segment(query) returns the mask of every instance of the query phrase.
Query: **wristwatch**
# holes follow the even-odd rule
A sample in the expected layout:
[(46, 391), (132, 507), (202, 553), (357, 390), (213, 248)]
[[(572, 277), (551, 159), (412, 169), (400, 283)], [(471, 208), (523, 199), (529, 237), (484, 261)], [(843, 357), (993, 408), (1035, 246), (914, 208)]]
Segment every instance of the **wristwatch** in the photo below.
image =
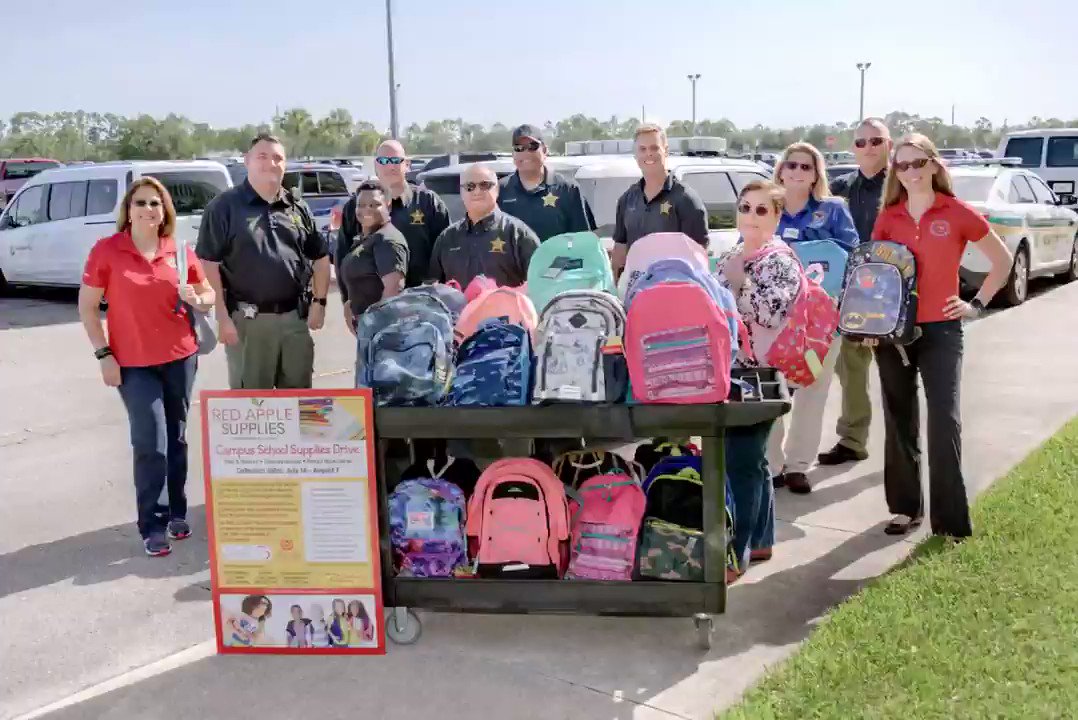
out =
[(95, 359), (100, 360), (113, 355), (113, 353), (110, 347), (107, 345), (99, 349), (95, 350), (94, 355)]
[(313, 303), (318, 304), (324, 307), (327, 305), (327, 298), (321, 298), (313, 297), (312, 300)]
[(970, 305), (978, 314), (982, 314), (985, 312), (986, 308), (985, 304), (978, 298), (975, 297), (970, 303)]

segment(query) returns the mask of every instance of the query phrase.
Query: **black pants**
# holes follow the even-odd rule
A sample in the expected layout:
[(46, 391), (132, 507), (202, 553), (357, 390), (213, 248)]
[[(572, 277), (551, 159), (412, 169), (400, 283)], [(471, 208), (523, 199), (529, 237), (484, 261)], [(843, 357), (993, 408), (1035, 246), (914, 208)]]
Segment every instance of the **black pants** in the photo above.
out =
[(887, 503), (891, 513), (919, 517), (923, 515), (924, 503), (921, 480), (920, 414), (918, 388), (918, 373), (923, 381), (927, 406), (927, 429), (930, 481), (930, 520), (933, 533), (964, 538), (972, 534), (966, 491), (961, 465), (960, 387), (963, 346), (963, 332), (960, 320), (921, 324), (922, 337), (904, 348), (910, 364), (904, 365), (899, 349), (891, 345), (877, 348), (876, 355), (882, 389), (886, 438), (884, 480)]

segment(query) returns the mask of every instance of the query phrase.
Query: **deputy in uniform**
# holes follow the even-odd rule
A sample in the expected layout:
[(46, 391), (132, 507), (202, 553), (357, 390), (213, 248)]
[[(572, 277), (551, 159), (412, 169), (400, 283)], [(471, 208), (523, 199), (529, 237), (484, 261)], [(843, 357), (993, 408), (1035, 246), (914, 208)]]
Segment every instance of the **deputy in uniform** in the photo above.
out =
[(539, 242), (535, 233), (521, 221), (499, 210), (497, 204), (499, 186), (496, 173), (485, 165), (473, 164), (460, 176), (461, 193), (466, 210), (466, 216), (448, 227), (437, 240), (432, 254), (428, 278), (439, 282), (456, 281), (465, 289), (477, 275), (483, 274), (501, 286), (517, 286), (526, 282), (530, 259)]
[(658, 125), (644, 124), (637, 129), (635, 135), (635, 157), (643, 175), (642, 179), (633, 185), (619, 198), (616, 208), (612, 265), (617, 276), (624, 267), (629, 247), (641, 237), (656, 232), (682, 232), (706, 249), (708, 245), (707, 211), (701, 199), (693, 189), (684, 185), (667, 170), (668, 145), (665, 132)]
[[(375, 158), (375, 174), (390, 194), (390, 216), (392, 224), (404, 235), (409, 247), (409, 266), (405, 281), (408, 288), (422, 283), (428, 270), (433, 246), (438, 237), (450, 224), (449, 212), (441, 198), (432, 191), (407, 183), (405, 174), (410, 168), (410, 162), (400, 142), (388, 139), (377, 148)], [(341, 287), (340, 262), (348, 253), (354, 240), (361, 233), (356, 217), (357, 194), (347, 201), (342, 210), (342, 224), (337, 237), (334, 256), (337, 264), (338, 283)]]
[(317, 230), (307, 204), (282, 187), (286, 161), (284, 147), (277, 137), (264, 132), (254, 139), (244, 161), (249, 174), (241, 185), (219, 194), (206, 206), (195, 250), (216, 293), (216, 311), (221, 342), (226, 346), (230, 388), (241, 389), (308, 388), (312, 385), (314, 347), (310, 331), (323, 327), (330, 276), (330, 263), (324, 238)]
[(541, 132), (537, 127), (527, 124), (517, 127), (512, 134), (513, 160), (517, 172), (501, 180), (498, 197), (498, 208), (519, 219), (535, 232), (541, 242), (560, 234), (594, 230), (595, 223), (590, 209), (577, 184), (559, 175), (546, 165), (548, 149)]

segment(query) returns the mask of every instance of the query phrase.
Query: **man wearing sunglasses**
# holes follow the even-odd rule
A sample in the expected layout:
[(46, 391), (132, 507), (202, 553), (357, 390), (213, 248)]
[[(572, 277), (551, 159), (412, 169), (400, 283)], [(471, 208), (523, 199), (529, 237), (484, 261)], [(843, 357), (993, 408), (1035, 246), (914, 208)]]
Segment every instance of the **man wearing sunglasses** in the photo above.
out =
[(530, 259), (539, 243), (538, 237), (528, 226), (518, 219), (499, 210), (497, 204), (499, 185), (495, 172), (483, 163), (471, 164), (461, 175), (460, 184), (461, 195), (466, 209), (465, 217), (449, 226), (435, 242), (427, 278), (437, 282), (456, 281), (464, 289), (481, 273), (501, 286), (517, 286), (526, 282)]
[(557, 174), (546, 166), (548, 150), (541, 132), (536, 126), (525, 124), (512, 131), (513, 158), (516, 172), (501, 181), (497, 203), (501, 210), (521, 220), (535, 232), (541, 242), (560, 234), (593, 230), (595, 225), (593, 216), (576, 183)]
[[(852, 149), (859, 167), (858, 171), (836, 178), (831, 185), (832, 193), (847, 200), (859, 236), (866, 240), (872, 237), (872, 232), (879, 210), (888, 162), (893, 145), (889, 130), (884, 122), (878, 118), (867, 118), (856, 128)], [(842, 386), (842, 412), (837, 424), (838, 443), (830, 450), (820, 454), (817, 459), (820, 465), (837, 465), (866, 459), (872, 406), (868, 391), (872, 352), (871, 348), (843, 338), (836, 366), (836, 374)]]
[[(395, 140), (386, 140), (375, 151), (375, 174), (390, 194), (390, 222), (405, 236), (409, 251), (409, 263), (405, 283), (408, 288), (422, 283), (428, 270), (433, 246), (438, 237), (450, 224), (449, 212), (441, 198), (432, 191), (407, 183), (406, 176), (411, 164), (401, 143)], [(342, 210), (342, 222), (337, 236), (335, 258), (338, 265), (338, 284), (341, 285), (340, 261), (348, 254), (360, 233), (359, 223), (356, 218), (357, 193), (347, 201)]]

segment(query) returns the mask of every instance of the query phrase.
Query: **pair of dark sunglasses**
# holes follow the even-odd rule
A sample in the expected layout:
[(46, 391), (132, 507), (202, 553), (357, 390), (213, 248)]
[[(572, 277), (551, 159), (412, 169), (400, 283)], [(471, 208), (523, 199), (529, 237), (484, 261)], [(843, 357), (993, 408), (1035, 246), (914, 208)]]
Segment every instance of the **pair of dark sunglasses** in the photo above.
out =
[(491, 191), (496, 185), (496, 183), (489, 181), (482, 181), (478, 182), (461, 183), (460, 188), (467, 192), (473, 192), (477, 189), (484, 191)]
[(754, 207), (748, 203), (743, 203), (738, 206), (738, 214), (747, 215), (754, 211), (757, 216), (763, 217), (768, 215), (772, 209), (765, 205), (757, 205)]
[(920, 158), (910, 161), (896, 161), (894, 167), (899, 172), (905, 172), (912, 168), (915, 169), (922, 169), (932, 160), (929, 158)]
[(542, 147), (542, 143), (533, 140), (533, 141), (513, 145), (513, 151), (518, 153), (527, 152), (536, 152)]
[(133, 201), (133, 204), (138, 207), (148, 207), (156, 209), (162, 207), (163, 204), (161, 200), (156, 199), (150, 200), (138, 199)]
[(386, 166), (387, 165), (401, 165), (408, 158), (398, 157), (393, 157), (379, 156), (375, 158), (375, 162), (380, 165)]
[(886, 142), (885, 138), (876, 136), (878, 137), (867, 138), (859, 138), (854, 141), (854, 146), (859, 149), (863, 149), (869, 145), (873, 147), (878, 147), (882, 145)]
[(784, 168), (791, 170), (800, 169), (805, 172), (809, 172), (814, 170), (814, 166), (811, 164), (801, 163), (791, 160), (787, 160), (784, 164)]

